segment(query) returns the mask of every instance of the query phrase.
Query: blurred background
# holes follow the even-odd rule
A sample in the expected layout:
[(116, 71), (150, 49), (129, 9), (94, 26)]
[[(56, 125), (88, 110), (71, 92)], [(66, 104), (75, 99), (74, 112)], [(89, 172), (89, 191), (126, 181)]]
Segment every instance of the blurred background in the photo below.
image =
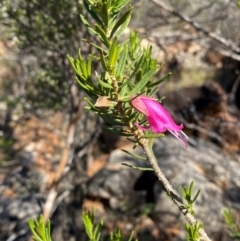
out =
[[(91, 37), (81, 22), (79, 14), (84, 14), (89, 19), (81, 0), (1, 0), (0, 5), (0, 183), (0, 241), (32, 240), (27, 223), (29, 217), (36, 217), (43, 213), (45, 217), (51, 219), (53, 240), (83, 241), (87, 240), (82, 224), (81, 213), (95, 207), (97, 220), (104, 219), (103, 236), (107, 241), (109, 233), (119, 227), (127, 237), (134, 229), (134, 236), (140, 240), (156, 241), (185, 240), (184, 223), (179, 213), (165, 196), (153, 173), (136, 171), (121, 165), (122, 161), (143, 165), (120, 150), (131, 149), (133, 145), (125, 139), (106, 133), (102, 128), (102, 122), (98, 117), (84, 109), (83, 94), (77, 85), (66, 55), (77, 56), (79, 47), (86, 56), (92, 49), (81, 40)], [(176, 189), (181, 185), (189, 185), (192, 180), (202, 191), (196, 206), (196, 214), (206, 226), (209, 235), (214, 241), (232, 240), (228, 227), (224, 222), (223, 209), (230, 207), (235, 217), (240, 217), (240, 42), (240, 3), (235, 0), (180, 0), (139, 0), (133, 2), (133, 17), (125, 35), (127, 37), (130, 29), (137, 30), (144, 38), (142, 46), (153, 45), (153, 55), (163, 67), (155, 78), (159, 78), (171, 72), (170, 79), (159, 86), (158, 98), (165, 97), (163, 103), (177, 122), (185, 124), (185, 131), (189, 136), (189, 147), (186, 151), (182, 146), (168, 135), (155, 143), (155, 149), (160, 165)]]

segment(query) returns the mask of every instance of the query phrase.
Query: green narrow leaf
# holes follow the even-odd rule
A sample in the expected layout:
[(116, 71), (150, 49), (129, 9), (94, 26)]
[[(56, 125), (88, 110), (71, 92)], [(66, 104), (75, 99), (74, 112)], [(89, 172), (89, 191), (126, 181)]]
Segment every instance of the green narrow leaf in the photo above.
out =
[(90, 25), (86, 18), (81, 14), (80, 13), (81, 22), (82, 20), (83, 24), (89, 27), (90, 27)]
[(127, 4), (131, 1), (129, 0), (120, 0), (115, 2), (118, 2), (116, 4), (116, 8), (120, 10), (121, 9)]
[(87, 86), (83, 83), (81, 81), (78, 77), (77, 75), (76, 78), (76, 79), (79, 85), (85, 90), (89, 90)]
[(167, 74), (162, 78), (159, 80), (152, 83), (147, 86), (150, 87), (156, 86), (165, 81), (170, 77), (172, 73), (169, 73)]
[(127, 46), (123, 46), (123, 50), (120, 55), (118, 65), (117, 63), (117, 67), (115, 75), (118, 77), (120, 77), (122, 74), (125, 67), (126, 59), (127, 61), (128, 51), (128, 46), (126, 45)]
[[(110, 124), (118, 126), (125, 126), (124, 122), (123, 121), (123, 120), (115, 118), (112, 118), (112, 116), (110, 116), (107, 114), (103, 113), (99, 113), (100, 117), (105, 121)], [(114, 128), (113, 129), (114, 131)]]
[(132, 241), (133, 237), (134, 231), (132, 231), (128, 241)]
[(102, 41), (109, 49), (110, 43), (107, 36), (105, 32), (100, 26), (96, 24), (95, 27), (95, 29), (100, 36), (102, 40)]
[(81, 49), (78, 49), (78, 59), (76, 59), (76, 63), (84, 75), (85, 77), (87, 74), (87, 69), (86, 64), (83, 57), (82, 58)]
[(78, 72), (77, 74), (84, 80), (86, 80), (86, 78), (84, 76), (81, 68), (79, 59), (75, 59), (77, 60), (74, 60), (75, 65)]
[(103, 81), (99, 78), (98, 79), (98, 83), (105, 88), (109, 89), (113, 89), (112, 85), (109, 84)]
[(186, 198), (188, 194), (188, 190), (186, 186), (183, 187)]
[(71, 56), (67, 55), (67, 57), (69, 61), (70, 64), (74, 70), (77, 75), (79, 71), (77, 69), (75, 65), (74, 60)]
[(49, 241), (53, 240), (51, 238), (51, 231), (50, 220), (48, 220), (47, 223), (46, 232), (45, 230), (46, 236), (48, 241)]
[(45, 224), (42, 216), (40, 216), (39, 221), (38, 231), (39, 231), (41, 237), (45, 237)]
[(94, 91), (94, 88), (90, 85), (87, 83), (82, 83), (78, 76), (76, 76), (76, 79), (79, 85), (85, 90), (89, 91), (91, 91), (89, 90)]
[(118, 38), (119, 38), (128, 25), (131, 19), (131, 15), (129, 15), (127, 19), (125, 21), (120, 27), (117, 32), (115, 36)]
[(92, 63), (93, 55), (89, 55), (89, 57), (87, 65), (87, 73), (88, 77), (91, 77), (92, 73)]
[(109, 53), (109, 67), (111, 71), (114, 69), (118, 56), (119, 52), (119, 46), (117, 44), (117, 39), (115, 38), (112, 42), (111, 46), (110, 44)]
[(87, 234), (91, 241), (92, 237), (92, 232), (93, 224), (90, 218), (87, 214), (83, 214), (83, 221), (85, 229), (85, 230)]
[(108, 6), (107, 1), (103, 1), (102, 10), (102, 18), (106, 29), (107, 27), (108, 29), (108, 23), (109, 19), (108, 12)]
[(112, 29), (116, 22), (114, 17), (112, 17), (111, 19), (110, 17), (108, 29), (108, 33), (109, 40), (111, 40), (109, 34), (110, 36), (110, 32), (109, 31)]
[(82, 21), (85, 26), (87, 26), (87, 27), (89, 31), (90, 32), (94, 35), (98, 35), (98, 33), (92, 28), (87, 20), (84, 16), (80, 14), (81, 21)]
[(133, 136), (131, 133), (126, 133), (124, 132), (120, 129), (114, 127), (114, 128), (104, 125), (103, 124), (103, 129), (109, 132), (117, 135), (126, 136), (128, 137)]
[(102, 52), (100, 54), (100, 59), (102, 66), (105, 71), (108, 71), (109, 69), (108, 65), (105, 60), (105, 58)]
[(97, 31), (93, 28), (92, 27), (88, 27), (89, 32), (96, 36), (98, 36), (99, 35)]
[(99, 225), (98, 223), (93, 231), (93, 235), (95, 241), (99, 230)]
[(132, 121), (136, 120), (139, 116), (140, 115), (142, 114), (138, 112), (135, 112), (131, 114), (128, 118), (131, 122)]
[(130, 155), (135, 158), (143, 160), (147, 160), (145, 157), (138, 155), (127, 150), (121, 149), (122, 151)]
[[(159, 89), (155, 87), (151, 88), (148, 88), (148, 90), (147, 95), (150, 96), (156, 96), (159, 91)], [(159, 100), (157, 101), (161, 103), (161, 101)]]
[(184, 191), (181, 185), (179, 189), (179, 190), (182, 197), (184, 197), (185, 196)]
[(142, 78), (142, 69), (140, 69), (136, 75), (135, 78), (135, 83), (138, 83)]
[(200, 188), (192, 201), (194, 203), (197, 199), (201, 191)]
[(98, 24), (102, 26), (102, 22), (97, 15), (91, 8), (87, 1), (84, 0), (83, 2), (85, 7), (92, 17)]
[(189, 191), (189, 195), (192, 196), (193, 186), (194, 188), (194, 184), (193, 180), (190, 184)]
[(151, 69), (146, 73), (143, 75), (141, 79), (130, 92), (129, 95), (133, 95), (138, 93), (141, 89), (142, 91), (144, 87), (148, 84), (149, 80), (153, 77), (156, 72), (156, 70), (158, 69), (155, 68)]
[(96, 48), (99, 52), (106, 53), (106, 50), (93, 43), (88, 40), (84, 39), (81, 40), (87, 43)]
[(92, 109), (93, 110), (99, 111), (98, 110), (90, 100), (86, 97), (84, 97), (84, 99), (87, 103)]
[(33, 221), (31, 218), (28, 223), (29, 223), (29, 226), (33, 235), (35, 240), (38, 241), (42, 241), (41, 237), (39, 235), (36, 231), (36, 226), (38, 226), (38, 223), (36, 219)]
[[(124, 97), (127, 92), (128, 88), (128, 86), (126, 84), (123, 84), (123, 87), (121, 87), (120, 94), (121, 97)], [(128, 103), (129, 98), (127, 101)], [(124, 82), (126, 83), (128, 81)]]
[(145, 58), (143, 57), (145, 57), (144, 54), (142, 54), (139, 61), (134, 69), (133, 73), (130, 75), (129, 80), (129, 81), (133, 79), (140, 69), (141, 68)]
[(127, 138), (128, 141), (129, 139), (129, 141), (134, 143), (134, 144), (138, 145), (138, 142), (137, 144), (135, 139)]
[(112, 38), (114, 34), (120, 26), (124, 23), (125, 23), (125, 22), (128, 18), (130, 14), (133, 7), (131, 5), (128, 9), (116, 23), (112, 30), (110, 35), (110, 39)]
[(140, 170), (143, 171), (153, 171), (153, 168), (140, 167), (136, 166), (126, 163), (122, 163), (122, 165), (130, 167), (134, 169)]
[(85, 63), (84, 59), (79, 59), (81, 60), (77, 60), (77, 64), (78, 64), (84, 77), (85, 77), (86, 80), (88, 76), (86, 63)]
[(99, 94), (100, 94), (98, 90), (90, 91), (92, 90), (85, 90), (85, 93), (94, 100), (96, 100), (97, 99)]

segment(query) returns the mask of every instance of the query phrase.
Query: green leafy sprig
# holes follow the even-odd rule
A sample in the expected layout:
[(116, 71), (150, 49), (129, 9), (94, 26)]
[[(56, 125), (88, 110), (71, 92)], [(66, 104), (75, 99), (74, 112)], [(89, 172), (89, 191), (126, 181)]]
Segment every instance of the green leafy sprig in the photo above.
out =
[[(105, 122), (105, 129), (116, 134), (131, 137), (137, 128), (133, 125), (134, 122), (142, 120), (141, 115), (133, 110), (129, 103), (133, 97), (141, 94), (150, 96), (154, 94), (157, 90), (156, 86), (167, 78), (166, 76), (159, 80), (155, 81), (153, 79), (154, 75), (158, 72), (161, 66), (158, 65), (156, 60), (151, 57), (152, 51), (152, 47), (143, 48), (137, 32), (131, 31), (129, 37), (125, 42), (123, 39), (123, 34), (127, 27), (130, 20), (132, 7), (129, 0), (120, 0), (116, 1), (106, 0), (87, 0), (83, 2), (89, 13), (95, 21), (93, 27), (84, 16), (81, 16), (82, 21), (96, 39), (95, 44), (89, 40), (83, 40), (95, 48), (96, 53), (91, 53), (87, 61), (82, 57), (80, 49), (77, 60), (70, 56), (68, 58), (75, 72), (78, 83), (88, 96), (84, 98), (88, 105), (87, 108), (98, 114)], [(100, 63), (99, 71), (93, 72), (92, 65), (96, 62)]]
[(240, 240), (240, 226), (238, 222), (238, 220), (233, 217), (233, 214), (231, 209), (225, 209), (223, 212), (224, 216), (224, 220), (226, 224), (229, 231), (229, 233), (232, 238), (236, 238), (236, 239)]
[(189, 187), (189, 188), (185, 186), (184, 187), (180, 187), (180, 192), (183, 199), (185, 200), (186, 204), (184, 206), (187, 210), (189, 212), (192, 214), (194, 214), (195, 213), (193, 208), (193, 204), (197, 199), (200, 193), (200, 188), (197, 192), (194, 197), (192, 197), (193, 195), (194, 182), (192, 181)]
[[(125, 136), (134, 143), (134, 148), (139, 144), (144, 150), (147, 158), (152, 168), (139, 167), (126, 163), (123, 164), (135, 169), (151, 171), (153, 170), (162, 184), (167, 194), (185, 216), (188, 223), (187, 229), (189, 234), (189, 240), (194, 241), (198, 239), (199, 234), (204, 241), (210, 241), (201, 224), (199, 224), (193, 216), (194, 212), (193, 205), (200, 193), (200, 189), (193, 198), (192, 196), (193, 186), (193, 181), (189, 187), (181, 187), (181, 193), (185, 203), (178, 196), (175, 192), (159, 166), (152, 149), (153, 142), (155, 138), (162, 137), (162, 134), (157, 134), (150, 132), (144, 132), (135, 125), (135, 121), (142, 125), (146, 123), (146, 117), (132, 108), (130, 101), (140, 95), (151, 97), (158, 91), (157, 85), (165, 81), (169, 74), (158, 80), (154, 80), (155, 74), (160, 70), (161, 66), (157, 64), (157, 61), (151, 57), (152, 53), (152, 46), (144, 48), (141, 44), (142, 40), (136, 31), (130, 31), (129, 37), (125, 39), (123, 35), (127, 32), (127, 27), (130, 20), (132, 7), (129, 0), (85, 0), (84, 3), (89, 13), (96, 22), (92, 25), (81, 15), (82, 21), (94, 37), (95, 41), (85, 39), (84, 41), (92, 46), (96, 51), (90, 54), (88, 60), (83, 59), (80, 49), (77, 60), (70, 56), (68, 58), (76, 74), (77, 81), (88, 96), (84, 98), (88, 105), (86, 108), (96, 113), (105, 121), (104, 129), (119, 135)], [(134, 152), (129, 154), (138, 158)], [(98, 63), (98, 67), (92, 67), (97, 65), (94, 63)]]
[(199, 231), (203, 226), (200, 222), (199, 224), (197, 220), (193, 226), (188, 224), (187, 222), (185, 226), (185, 227), (187, 231), (187, 237), (188, 241), (198, 241), (200, 240)]
[(33, 235), (33, 240), (36, 241), (52, 241), (51, 236), (51, 232), (50, 223), (49, 219), (45, 225), (45, 222), (43, 217), (42, 215), (38, 218), (40, 219), (30, 219), (29, 222), (29, 226)]
[(100, 241), (101, 235), (101, 230), (103, 225), (103, 221), (101, 221), (97, 224), (95, 226), (94, 222), (95, 218), (95, 213), (94, 211), (90, 212), (89, 211), (82, 214), (82, 218), (84, 226), (86, 233), (87, 234), (90, 241)]
[[(82, 216), (84, 227), (85, 230), (87, 235), (88, 235), (89, 241), (102, 241), (101, 233), (103, 225), (103, 221), (102, 220), (99, 222), (95, 224), (95, 212), (93, 211), (88, 211), (84, 213), (83, 212)], [(109, 240), (112, 241), (133, 241), (133, 232), (129, 238), (124, 237), (121, 233), (119, 228), (117, 228), (116, 231), (110, 233), (110, 237)]]

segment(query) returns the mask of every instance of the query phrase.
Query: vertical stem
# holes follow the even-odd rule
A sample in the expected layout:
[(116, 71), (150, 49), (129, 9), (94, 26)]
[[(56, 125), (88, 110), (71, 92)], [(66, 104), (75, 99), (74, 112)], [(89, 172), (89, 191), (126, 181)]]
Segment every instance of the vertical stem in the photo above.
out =
[[(167, 194), (182, 213), (184, 216), (187, 222), (192, 226), (196, 223), (196, 219), (190, 214), (184, 206), (184, 205), (181, 199), (176, 193), (167, 179), (159, 166), (156, 158), (152, 150), (149, 146), (149, 142), (147, 139), (141, 138), (139, 142), (144, 150), (147, 157), (155, 173), (162, 185)], [(203, 228), (199, 229), (200, 240), (205, 241), (211, 241), (210, 239)]]

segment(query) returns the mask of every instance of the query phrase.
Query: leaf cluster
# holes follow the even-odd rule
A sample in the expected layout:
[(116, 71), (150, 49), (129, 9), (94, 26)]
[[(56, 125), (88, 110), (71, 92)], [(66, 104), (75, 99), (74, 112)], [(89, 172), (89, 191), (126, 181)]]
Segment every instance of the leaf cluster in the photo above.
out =
[[(88, 211), (84, 213), (83, 212), (82, 216), (84, 227), (86, 234), (87, 234), (90, 241), (102, 241), (101, 233), (103, 225), (103, 221), (98, 222), (100, 223), (94, 224), (95, 220), (95, 215), (94, 211)], [(133, 241), (132, 235), (128, 238), (124, 237), (121, 233), (119, 228), (117, 228), (116, 231), (110, 233), (109, 241)], [(135, 241), (137, 241), (136, 239)]]
[(236, 220), (233, 216), (233, 214), (231, 210), (229, 209), (225, 209), (223, 213), (224, 215), (224, 220), (226, 224), (229, 231), (229, 233), (232, 238), (236, 238), (236, 239), (240, 240), (240, 227), (238, 221), (239, 220)]
[(197, 221), (196, 221), (194, 225), (192, 226), (187, 223), (186, 223), (185, 227), (188, 235), (188, 241), (198, 241), (200, 240), (199, 231), (203, 226), (203, 224), (202, 224)]
[[(93, 211), (87, 211), (82, 214), (82, 218), (85, 231), (90, 241), (103, 241), (101, 232), (102, 234), (103, 221), (98, 222), (100, 223), (95, 223), (95, 212)], [(42, 215), (37, 219), (30, 219), (29, 222), (29, 226), (31, 230), (33, 236), (33, 240), (36, 241), (52, 241), (51, 236), (50, 220), (48, 220), (46, 224), (45, 224), (43, 216)], [(109, 241), (133, 241), (133, 232), (132, 235), (128, 238), (124, 237), (121, 233), (119, 228), (118, 227), (115, 231), (110, 233), (109, 237)], [(135, 241), (137, 241), (136, 238)]]
[(193, 215), (194, 215), (193, 204), (197, 199), (200, 193), (200, 188), (197, 192), (194, 197), (192, 197), (193, 195), (194, 182), (192, 181), (189, 187), (189, 188), (185, 186), (184, 187), (180, 187), (180, 191), (181, 195), (185, 201), (187, 203), (184, 206), (187, 210), (189, 212)]
[(95, 215), (94, 211), (90, 212), (86, 212), (82, 214), (82, 218), (85, 230), (86, 233), (90, 241), (100, 241), (101, 235), (101, 229), (103, 225), (103, 221), (101, 221), (97, 224), (94, 224)]
[(52, 241), (51, 236), (50, 221), (48, 220), (46, 224), (45, 224), (43, 216), (41, 215), (38, 220), (35, 218), (34, 220), (32, 219), (29, 220), (29, 226), (33, 235), (33, 240), (36, 241)]
[[(161, 67), (158, 65), (156, 60), (151, 57), (152, 51), (152, 47), (142, 48), (141, 43), (142, 39), (139, 36), (137, 32), (131, 31), (129, 37), (125, 41), (123, 34), (127, 27), (131, 17), (132, 6), (129, 4), (130, 0), (120, 0), (116, 1), (106, 0), (89, 0), (83, 2), (91, 17), (95, 20), (95, 24), (91, 25), (85, 17), (81, 16), (82, 21), (97, 41), (93, 42), (85, 39), (84, 41), (92, 46), (96, 52), (89, 55), (88, 61), (83, 58), (80, 49), (77, 60), (70, 56), (68, 58), (76, 74), (77, 80), (80, 86), (90, 98), (84, 98), (88, 104), (88, 108), (101, 116), (107, 124), (106, 129), (118, 134), (128, 136), (132, 136), (128, 125), (143, 118), (138, 113), (134, 112), (129, 102), (133, 98), (138, 95), (146, 95), (150, 96), (154, 95), (157, 90), (157, 85), (166, 79), (166, 77), (156, 81), (152, 80)], [(100, 62), (101, 66), (98, 71), (94, 71), (93, 67), (95, 62)], [(104, 99), (108, 100), (108, 104), (104, 103), (99, 105), (99, 98)]]

